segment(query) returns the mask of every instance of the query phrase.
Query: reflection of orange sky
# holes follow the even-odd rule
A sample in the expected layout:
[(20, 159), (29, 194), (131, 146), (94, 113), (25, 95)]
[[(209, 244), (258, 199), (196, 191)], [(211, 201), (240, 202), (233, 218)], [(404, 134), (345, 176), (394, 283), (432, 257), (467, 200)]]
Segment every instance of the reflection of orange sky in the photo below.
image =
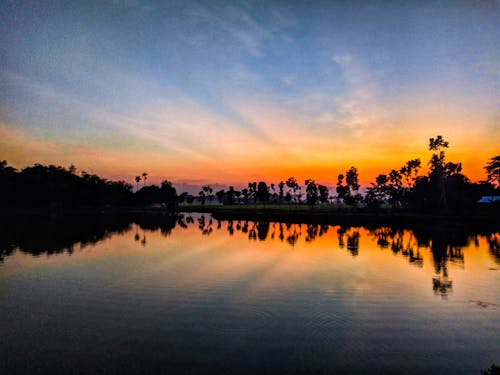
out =
[[(275, 144), (258, 143), (255, 139), (243, 139), (229, 135), (225, 138), (224, 134), (208, 135), (209, 141), (219, 145), (219, 151), (213, 154), (200, 148), (199, 152), (191, 154), (179, 152), (139, 149), (130, 150), (102, 145), (91, 145), (48, 138), (35, 138), (26, 133), (0, 125), (0, 147), (2, 151), (1, 159), (7, 159), (10, 164), (20, 168), (36, 163), (53, 164), (67, 166), (73, 164), (79, 169), (112, 179), (124, 179), (132, 183), (135, 176), (145, 171), (149, 174), (148, 182), (158, 183), (164, 179), (198, 184), (209, 183), (220, 183), (242, 185), (249, 181), (262, 180), (276, 183), (293, 175), (302, 183), (307, 178), (313, 178), (319, 183), (334, 185), (339, 173), (343, 173), (352, 165), (357, 166), (362, 184), (372, 182), (379, 173), (387, 173), (392, 169), (398, 169), (408, 160), (419, 157), (423, 163), (422, 174), (431, 155), (427, 150), (427, 139), (435, 133), (426, 127), (421, 131), (397, 128), (390, 137), (377, 131), (365, 130), (366, 135), (340, 138), (308, 138), (307, 133), (299, 132)], [(485, 179), (484, 166), (488, 159), (499, 152), (487, 131), (478, 131), (473, 134), (466, 132), (456, 132), (447, 137), (451, 145), (447, 154), (448, 160), (463, 163), (463, 173), (473, 181)]]
[[(410, 263), (408, 256), (393, 253), (390, 247), (382, 249), (377, 245), (377, 239), (365, 228), (350, 228), (344, 235), (344, 245), (340, 246), (338, 234), (339, 227), (329, 227), (327, 232), (311, 241), (307, 241), (307, 226), (294, 224), (288, 228), (283, 224), (284, 240), (279, 239), (279, 224), (271, 224), (265, 241), (249, 240), (248, 233), (243, 233), (234, 221), (234, 234), (229, 237), (228, 222), (223, 222), (219, 230), (215, 220), (212, 225), (213, 231), (209, 236), (203, 236), (196, 223), (184, 229), (178, 227), (166, 238), (159, 230), (152, 231), (136, 228), (122, 235), (114, 235), (109, 239), (82, 249), (77, 245), (71, 257), (66, 253), (36, 258), (26, 254), (17, 253), (6, 258), (2, 268), (4, 275), (26, 272), (30, 269), (40, 267), (59, 267), (89, 265), (105, 262), (124, 265), (130, 269), (129, 277), (145, 272), (157, 283), (168, 282), (184, 288), (197, 288), (246, 280), (241, 299), (266, 289), (266, 293), (284, 292), (306, 280), (313, 281), (315, 286), (324, 293), (335, 294), (337, 289), (346, 288), (356, 293), (371, 293), (382, 285), (372, 285), (374, 276), (384, 283), (397, 281), (408, 287), (420, 289), (424, 296), (432, 290), (431, 281), (435, 273), (433, 257), (428, 248), (418, 248), (415, 239), (409, 231), (405, 231), (401, 241), (405, 248), (409, 245), (413, 247), (414, 255), (421, 257), (421, 262)], [(478, 247), (471, 245), (463, 249), (464, 262), (448, 262), (447, 269), (458, 295), (466, 290), (470, 293), (475, 281), (487, 282), (489, 275), (484, 272), (495, 265), (484, 237), (479, 237)], [(348, 249), (348, 237), (359, 231), (359, 249), (355, 257)], [(298, 234), (297, 242), (292, 246), (287, 241), (287, 236)], [(134, 239), (135, 233), (139, 234), (139, 242)], [(387, 287), (400, 287), (397, 285), (387, 285)]]

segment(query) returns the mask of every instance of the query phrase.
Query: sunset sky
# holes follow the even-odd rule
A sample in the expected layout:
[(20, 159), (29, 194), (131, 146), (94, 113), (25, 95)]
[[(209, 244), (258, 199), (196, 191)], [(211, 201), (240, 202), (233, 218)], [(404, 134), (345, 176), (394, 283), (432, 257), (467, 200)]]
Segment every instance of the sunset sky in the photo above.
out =
[(429, 160), (428, 138), (441, 134), (450, 142), (449, 160), (463, 163), (464, 173), (474, 181), (486, 178), (482, 168), (488, 159), (500, 153), (500, 3), (496, 1), (337, 1), (117, 1), (4, 1), (0, 5), (0, 158), (19, 168), (38, 162), (70, 166), (108, 178), (132, 181), (134, 176), (148, 171), (151, 183), (165, 179), (186, 184), (214, 183), (242, 185), (251, 180), (274, 182), (294, 176), (300, 180), (313, 177), (319, 183), (334, 184), (337, 175), (353, 165), (358, 167), (361, 181), (365, 183), (415, 157)]

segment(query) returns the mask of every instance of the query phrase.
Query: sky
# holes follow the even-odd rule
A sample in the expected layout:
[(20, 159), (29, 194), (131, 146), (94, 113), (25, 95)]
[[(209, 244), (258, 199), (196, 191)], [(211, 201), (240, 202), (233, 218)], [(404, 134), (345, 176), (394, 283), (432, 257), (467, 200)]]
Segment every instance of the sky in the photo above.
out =
[(426, 164), (429, 159), (428, 139), (441, 133), (450, 143), (448, 160), (463, 163), (463, 172), (474, 182), (485, 178), (483, 167), (488, 159), (500, 153), (500, 2), (496, 1), (178, 1), (4, 1), (0, 2), (0, 157), (19, 169), (35, 163), (70, 166), (111, 179), (125, 179), (133, 184), (134, 176), (147, 171), (151, 184), (167, 179), (185, 187), (207, 183), (240, 186), (252, 181), (277, 182), (294, 175), (297, 179), (313, 178), (320, 183), (334, 185), (338, 174), (355, 165), (364, 184), (418, 156)]

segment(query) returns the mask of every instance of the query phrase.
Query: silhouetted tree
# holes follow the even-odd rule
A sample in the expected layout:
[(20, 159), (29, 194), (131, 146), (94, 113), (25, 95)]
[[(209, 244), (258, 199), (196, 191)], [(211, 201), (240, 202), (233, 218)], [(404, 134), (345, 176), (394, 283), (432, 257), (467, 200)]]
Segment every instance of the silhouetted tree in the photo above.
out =
[(291, 196), (290, 197), (290, 200), (286, 200), (289, 201), (294, 197), (296, 196), (296, 192), (299, 187), (299, 186), (296, 179), (293, 177), (291, 177), (287, 179), (286, 184), (289, 190), (288, 189), (287, 195)]
[(202, 205), (206, 204), (205, 203), (205, 192), (203, 188), (200, 192), (199, 190), (198, 196), (199, 194), (199, 199)]
[(236, 192), (233, 186), (230, 186), (228, 191), (225, 194), (224, 200), (224, 204), (231, 205), (233, 205), (235, 200), (235, 194)]
[(213, 194), (213, 189), (208, 185), (206, 185), (202, 187), (202, 188), (205, 193), (207, 197), (208, 195), (208, 200), (211, 202), (213, 198), (212, 192)]
[(242, 189), (241, 193), (243, 198), (243, 202), (244, 204), (248, 204), (249, 202), (249, 190), (247, 188), (243, 188), (245, 189)]
[(261, 181), (258, 183), (256, 195), (259, 201), (263, 203), (267, 203), (269, 200), (269, 192), (267, 184), (263, 181)]
[(376, 182), (371, 184), (372, 186), (368, 188), (365, 197), (365, 202), (368, 207), (377, 208), (384, 202), (389, 199), (389, 191), (388, 180), (387, 175), (381, 174), (376, 177)]
[(219, 203), (222, 204), (223, 204), (224, 196), (225, 193), (223, 189), (221, 190), (216, 192), (216, 195)]
[(149, 173), (143, 172), (142, 174), (143, 182), (143, 186), (146, 186), (146, 182), (148, 174)]
[(280, 181), (279, 185), (278, 183), (279, 189), (279, 203), (281, 204), (283, 200), (284, 196), (284, 189), (285, 183), (282, 181)]
[(318, 188), (314, 180), (310, 179), (306, 179), (308, 180), (305, 180), (306, 190), (306, 199), (307, 203), (311, 208), (312, 209), (317, 202), (319, 197), (318, 192)]
[(188, 194), (187, 192), (184, 192), (180, 194), (177, 199), (178, 203), (184, 203), (186, 200), (186, 198)]
[(358, 191), (360, 186), (359, 183), (359, 178), (357, 170), (355, 167), (351, 167), (346, 173), (346, 183), (352, 191)]
[(263, 221), (256, 223), (256, 228), (257, 236), (260, 241), (265, 241), (268, 235), (269, 229), (269, 222), (261, 222)]
[(500, 155), (495, 156), (490, 159), (489, 158), (487, 165), (484, 167), (487, 173), (487, 181), (498, 188), (500, 187)]
[(179, 199), (178, 199), (176, 190), (171, 182), (167, 180), (165, 180), (161, 182), (160, 187), (160, 195), (161, 203), (164, 204), (167, 209), (172, 209), (177, 203)]
[(140, 190), (139, 189), (139, 182), (141, 181), (141, 177), (140, 176), (136, 176), (135, 178), (136, 184), (136, 191)]
[[(337, 189), (337, 198), (338, 202), (342, 201), (350, 205), (355, 204), (362, 199), (360, 194), (352, 194), (358, 191), (360, 186), (359, 183), (359, 178), (357, 170), (355, 167), (351, 167), (346, 173), (346, 175), (340, 174), (338, 176)], [(344, 177), (345, 179), (345, 185), (344, 182)]]
[(249, 199), (253, 199), (255, 204), (257, 200), (257, 183), (255, 182), (249, 182), (248, 185), (248, 195)]
[(405, 165), (400, 169), (400, 173), (404, 178), (406, 183), (406, 187), (408, 188), (412, 188), (414, 186), (417, 175), (419, 170), (421, 166), (421, 162), (419, 158), (415, 159), (414, 159), (407, 161)]
[(322, 204), (326, 204), (328, 203), (329, 193), (328, 189), (326, 186), (322, 185), (318, 185), (319, 195), (319, 200)]
[(272, 183), (270, 185), (270, 190), (272, 191), (273, 203), (277, 203), (275, 201), (276, 194), (275, 185), (276, 184)]
[(393, 207), (398, 208), (401, 206), (404, 195), (403, 189), (403, 185), (402, 176), (399, 171), (393, 169), (389, 174), (388, 181), (389, 179), (388, 193), (389, 191), (389, 201)]
[(343, 174), (339, 174), (336, 188), (337, 196), (337, 203), (344, 202), (348, 192), (348, 188), (344, 185), (344, 180), (345, 176)]
[(234, 191), (234, 195), (236, 199), (236, 203), (238, 203), (239, 205), (240, 201), (241, 192), (236, 190)]
[(446, 198), (445, 181), (445, 149), (449, 147), (449, 143), (443, 139), (443, 138), (440, 134), (435, 138), (429, 138), (429, 151), (437, 151), (432, 156), (429, 163), (430, 167), (430, 183), (435, 192), (433, 197), (435, 201), (436, 205), (439, 209), (447, 209), (448, 206)]

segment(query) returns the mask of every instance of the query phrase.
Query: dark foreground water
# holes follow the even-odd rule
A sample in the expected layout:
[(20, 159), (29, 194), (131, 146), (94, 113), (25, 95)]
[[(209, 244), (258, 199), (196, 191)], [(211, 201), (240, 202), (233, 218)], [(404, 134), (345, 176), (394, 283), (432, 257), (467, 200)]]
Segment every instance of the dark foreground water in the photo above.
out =
[(191, 215), (180, 219), (154, 218), (109, 220), (103, 219), (3, 222), (0, 243), (0, 373), (91, 374), (154, 373), (206, 374), (211, 373), (291, 373), (477, 374), (495, 362), (500, 365), (500, 233), (489, 231), (482, 232), (436, 226), (410, 229), (382, 227), (373, 228), (211, 220), (209, 215)]

